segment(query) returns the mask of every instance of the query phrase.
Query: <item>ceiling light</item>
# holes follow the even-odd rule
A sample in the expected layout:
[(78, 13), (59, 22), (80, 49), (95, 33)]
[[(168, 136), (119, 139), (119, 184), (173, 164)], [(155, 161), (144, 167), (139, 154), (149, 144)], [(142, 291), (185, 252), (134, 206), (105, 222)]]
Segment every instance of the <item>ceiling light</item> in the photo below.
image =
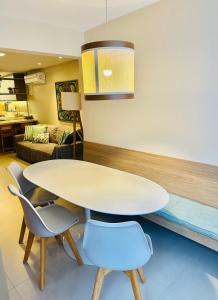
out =
[(61, 56), (57, 57), (60, 59), (63, 59), (63, 57)]
[(0, 57), (2, 57), (6, 55), (5, 53), (1, 52), (0, 53)]
[(112, 75), (112, 70), (108, 69), (107, 69), (103, 70), (103, 72), (104, 76), (109, 77)]
[(43, 64), (40, 62), (38, 62), (37, 65), (39, 65), (39, 66)]
[[(105, 41), (98, 41), (92, 42), (82, 45), (81, 49), (82, 53), (82, 62), (83, 84), (85, 99), (88, 100), (99, 100), (122, 99), (130, 99), (134, 98), (134, 44), (128, 41), (112, 40), (107, 40)], [(107, 22), (107, 0), (106, 1), (106, 24)]]

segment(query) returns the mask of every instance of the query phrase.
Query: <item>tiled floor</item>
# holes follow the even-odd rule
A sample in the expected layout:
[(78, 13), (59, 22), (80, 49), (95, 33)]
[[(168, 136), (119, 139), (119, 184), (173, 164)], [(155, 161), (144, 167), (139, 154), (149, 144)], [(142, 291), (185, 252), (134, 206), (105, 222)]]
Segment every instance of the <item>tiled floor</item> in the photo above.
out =
[[(46, 288), (42, 293), (38, 288), (38, 268), (39, 246), (37, 240), (34, 244), (33, 249), (28, 265), (23, 265), (22, 260), (24, 252), (24, 248), (18, 245), (18, 238), (22, 216), (22, 212), (19, 202), (7, 192), (6, 187), (11, 180), (4, 167), (14, 158), (13, 154), (8, 156), (0, 156), (0, 248), (2, 253), (3, 261), (7, 277), (10, 299), (16, 300), (20, 299), (29, 300), (44, 299), (48, 300), (52, 299), (59, 300), (90, 300), (95, 276), (95, 268), (86, 266), (80, 267), (66, 255), (62, 247), (54, 240), (50, 240), (48, 244), (46, 282)], [(135, 218), (140, 222), (146, 232), (149, 233), (152, 239), (154, 248), (154, 255), (150, 261), (145, 267), (147, 282), (141, 288), (143, 299), (148, 300), (218, 300), (218, 254), (206, 248), (156, 225), (146, 221), (141, 218)], [(113, 272), (106, 277), (101, 296), (101, 300), (132, 300), (133, 296), (128, 278), (121, 273), (117, 272)], [(95, 214), (96, 218), (112, 221), (119, 220), (115, 217)], [(6, 300), (1, 298), (0, 292), (0, 300)]]

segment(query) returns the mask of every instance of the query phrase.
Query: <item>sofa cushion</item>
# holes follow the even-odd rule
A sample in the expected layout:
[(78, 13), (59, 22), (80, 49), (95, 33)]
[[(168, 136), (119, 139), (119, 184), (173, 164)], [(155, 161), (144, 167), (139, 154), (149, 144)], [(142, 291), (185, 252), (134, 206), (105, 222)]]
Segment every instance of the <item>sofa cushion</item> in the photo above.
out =
[(55, 143), (56, 138), (57, 134), (58, 127), (54, 125), (46, 125), (47, 127), (47, 131), (49, 134), (49, 140), (51, 143)]
[(28, 148), (29, 151), (33, 150), (38, 151), (40, 151), (46, 153), (50, 155), (52, 155), (54, 148), (56, 145), (55, 143), (43, 144), (38, 144), (37, 142), (37, 144), (27, 141), (21, 141), (23, 142), (18, 142), (19, 145), (24, 147)]
[(32, 141), (32, 125), (27, 125), (25, 126), (24, 141)]
[(33, 136), (34, 136), (41, 133), (45, 133), (47, 131), (47, 127), (44, 125), (38, 124), (36, 125), (27, 125), (25, 126), (24, 141), (31, 141), (33, 140)]
[(38, 134), (33, 136), (33, 141), (31, 142), (36, 143), (48, 144), (49, 142), (49, 133), (40, 133)]
[(218, 240), (218, 209), (205, 205), (195, 201), (190, 200), (186, 198), (178, 196), (174, 194), (170, 194), (170, 200), (167, 206), (163, 209), (155, 213), (165, 218), (170, 221), (180, 224), (194, 231), (217, 240)]
[(71, 133), (72, 133), (73, 128), (66, 126), (62, 125), (64, 126), (59, 126), (57, 130), (57, 134), (55, 142), (59, 145), (64, 144), (64, 143), (66, 139), (70, 134)]

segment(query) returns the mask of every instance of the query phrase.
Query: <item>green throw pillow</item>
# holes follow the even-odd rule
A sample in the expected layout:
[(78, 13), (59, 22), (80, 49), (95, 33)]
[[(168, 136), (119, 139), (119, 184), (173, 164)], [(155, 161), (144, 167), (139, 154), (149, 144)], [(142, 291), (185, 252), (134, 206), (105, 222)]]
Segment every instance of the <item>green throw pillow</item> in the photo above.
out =
[(25, 126), (24, 141), (32, 141), (32, 125), (27, 125)]
[(33, 135), (33, 141), (31, 142), (36, 143), (48, 144), (49, 142), (49, 133), (39, 133), (35, 135)]
[(62, 140), (62, 144), (64, 144), (69, 135), (72, 133), (72, 129), (68, 128), (70, 129), (66, 129), (63, 134)]
[(65, 144), (64, 143), (68, 136), (72, 133), (72, 129), (70, 128), (62, 129), (64, 128), (58, 128), (56, 138), (56, 143), (59, 145)]
[(29, 125), (25, 126), (24, 141), (32, 141), (33, 139), (33, 135), (35, 135), (41, 133), (45, 133), (47, 131), (47, 127), (44, 125), (39, 124), (37, 125)]
[(32, 134), (33, 136), (39, 134), (48, 132), (47, 131), (47, 126), (43, 125), (39, 125), (41, 124), (33, 126), (32, 130)]

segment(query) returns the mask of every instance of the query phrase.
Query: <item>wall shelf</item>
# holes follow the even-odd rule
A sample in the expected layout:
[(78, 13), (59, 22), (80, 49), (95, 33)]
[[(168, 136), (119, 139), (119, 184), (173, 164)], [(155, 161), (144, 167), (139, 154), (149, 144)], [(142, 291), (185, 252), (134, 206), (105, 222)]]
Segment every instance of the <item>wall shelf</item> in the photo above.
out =
[[(0, 77), (0, 81), (3, 80), (13, 80), (14, 82), (14, 78)], [(24, 80), (24, 78), (16, 78), (16, 80)]]
[(27, 95), (27, 93), (0, 93), (0, 95)]
[(24, 79), (24, 74), (22, 73), (14, 73), (7, 76), (1, 77), (0, 78), (0, 96), (8, 96), (6, 97), (1, 97), (0, 101), (26, 101), (27, 99), (27, 90)]

